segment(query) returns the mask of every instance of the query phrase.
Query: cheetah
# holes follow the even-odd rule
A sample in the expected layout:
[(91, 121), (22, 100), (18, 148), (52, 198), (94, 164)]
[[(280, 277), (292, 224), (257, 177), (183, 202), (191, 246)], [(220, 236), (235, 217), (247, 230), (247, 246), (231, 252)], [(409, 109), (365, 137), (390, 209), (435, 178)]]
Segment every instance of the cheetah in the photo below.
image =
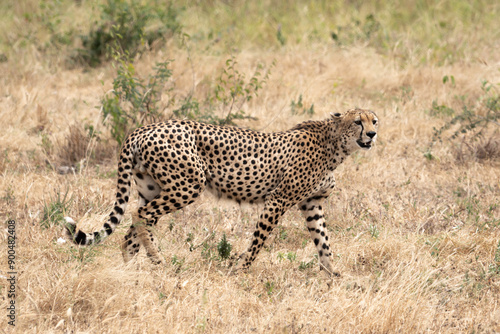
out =
[(122, 220), (130, 197), (131, 179), (135, 181), (139, 197), (139, 207), (132, 215), (132, 224), (129, 228), (122, 243), (122, 252), (126, 263), (144, 246), (147, 254), (154, 263), (162, 263), (152, 230), (162, 216), (185, 207), (194, 202), (206, 188), (217, 196), (238, 202), (263, 203), (264, 207), (257, 222), (249, 247), (239, 258), (236, 270), (248, 268), (255, 259), (271, 232), (285, 212), (296, 204), (305, 218), (307, 228), (319, 254), (320, 267), (331, 275), (338, 276), (331, 263), (331, 253), (322, 204), (335, 187), (334, 171), (350, 154), (359, 149), (370, 150), (377, 137), (378, 119), (373, 111), (354, 108), (344, 113), (334, 113), (324, 121), (306, 121), (285, 132), (265, 133), (233, 127), (218, 126), (187, 120), (172, 120), (140, 127), (129, 135), (123, 146), (119, 157), (116, 201), (108, 220), (100, 231), (88, 234), (76, 228), (76, 223), (68, 218), (66, 224), (67, 234), (76, 245), (92, 245), (101, 242), (115, 230)]

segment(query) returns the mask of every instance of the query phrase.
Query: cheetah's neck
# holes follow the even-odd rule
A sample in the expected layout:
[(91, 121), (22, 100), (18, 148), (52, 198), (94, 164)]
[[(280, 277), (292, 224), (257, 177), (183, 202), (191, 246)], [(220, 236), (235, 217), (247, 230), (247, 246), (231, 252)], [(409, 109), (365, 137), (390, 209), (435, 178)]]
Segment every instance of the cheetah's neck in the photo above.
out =
[(325, 121), (325, 139), (327, 168), (332, 171), (336, 169), (350, 154), (351, 152), (348, 151), (347, 146), (345, 140), (342, 135), (342, 130), (337, 122), (330, 121)]

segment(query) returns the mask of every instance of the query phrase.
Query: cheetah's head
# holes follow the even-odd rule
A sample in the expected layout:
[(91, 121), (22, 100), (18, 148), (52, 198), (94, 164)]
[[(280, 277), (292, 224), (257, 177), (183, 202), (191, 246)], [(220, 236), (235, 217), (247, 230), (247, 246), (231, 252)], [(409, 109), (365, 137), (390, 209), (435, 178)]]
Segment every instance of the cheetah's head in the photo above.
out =
[(347, 146), (352, 152), (360, 148), (366, 150), (370, 150), (377, 137), (378, 119), (376, 115), (372, 110), (356, 109), (349, 110), (343, 115), (339, 113), (332, 114), (332, 117), (339, 120), (344, 132), (343, 137)]

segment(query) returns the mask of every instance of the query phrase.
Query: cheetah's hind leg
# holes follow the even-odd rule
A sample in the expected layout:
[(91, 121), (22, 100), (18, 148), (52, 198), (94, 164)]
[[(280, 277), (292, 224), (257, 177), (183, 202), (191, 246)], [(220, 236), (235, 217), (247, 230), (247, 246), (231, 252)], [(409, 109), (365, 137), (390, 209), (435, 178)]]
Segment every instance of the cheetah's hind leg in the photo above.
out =
[(141, 244), (138, 235), (138, 231), (136, 227), (132, 224), (129, 229), (125, 236), (121, 246), (122, 252), (123, 257), (125, 262), (129, 261), (139, 252)]
[[(131, 260), (139, 251), (142, 244), (145, 247), (148, 255), (151, 258), (152, 262), (158, 264), (163, 262), (158, 252), (158, 248), (155, 242), (151, 231), (151, 227), (148, 228), (148, 223), (140, 220), (137, 210), (132, 216), (132, 223), (122, 243), (122, 252), (125, 262)], [(159, 185), (155, 182), (153, 178), (143, 170), (135, 168), (133, 173), (139, 195), (139, 208), (143, 207), (160, 194), (161, 189)], [(154, 224), (157, 223), (155, 219)]]
[[(176, 211), (190, 204), (196, 200), (203, 191), (205, 187), (205, 176), (202, 168), (189, 168), (190, 172), (186, 174), (183, 172), (168, 182), (162, 183), (161, 187), (147, 174), (140, 173), (140, 183), (136, 181), (141, 199), (139, 209), (132, 216), (133, 226), (137, 232), (137, 237), (140, 241), (141, 245), (145, 247), (147, 254), (154, 263), (159, 263), (163, 262), (158, 250), (152, 230), (161, 217), (171, 212)], [(132, 249), (127, 249), (124, 256), (129, 256), (130, 251), (135, 251)], [(134, 242), (130, 243), (127, 239), (126, 243), (133, 245)]]

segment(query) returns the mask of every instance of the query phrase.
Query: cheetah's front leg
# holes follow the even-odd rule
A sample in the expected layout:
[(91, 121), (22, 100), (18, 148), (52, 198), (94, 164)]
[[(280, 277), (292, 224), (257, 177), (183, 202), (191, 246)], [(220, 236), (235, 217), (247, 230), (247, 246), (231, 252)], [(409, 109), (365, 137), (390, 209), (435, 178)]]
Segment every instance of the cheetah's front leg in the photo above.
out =
[(245, 269), (249, 268), (264, 244), (270, 233), (277, 224), (284, 213), (285, 209), (278, 201), (266, 200), (264, 211), (260, 216), (256, 226), (251, 243), (247, 251), (240, 255), (240, 260), (235, 270)]
[(327, 271), (331, 276), (341, 276), (338, 272), (334, 271), (331, 262), (331, 252), (323, 212), (322, 206), (320, 205), (323, 198), (318, 196), (316, 196), (305, 200), (298, 205), (306, 220), (306, 224), (312, 238), (318, 250), (321, 268)]

